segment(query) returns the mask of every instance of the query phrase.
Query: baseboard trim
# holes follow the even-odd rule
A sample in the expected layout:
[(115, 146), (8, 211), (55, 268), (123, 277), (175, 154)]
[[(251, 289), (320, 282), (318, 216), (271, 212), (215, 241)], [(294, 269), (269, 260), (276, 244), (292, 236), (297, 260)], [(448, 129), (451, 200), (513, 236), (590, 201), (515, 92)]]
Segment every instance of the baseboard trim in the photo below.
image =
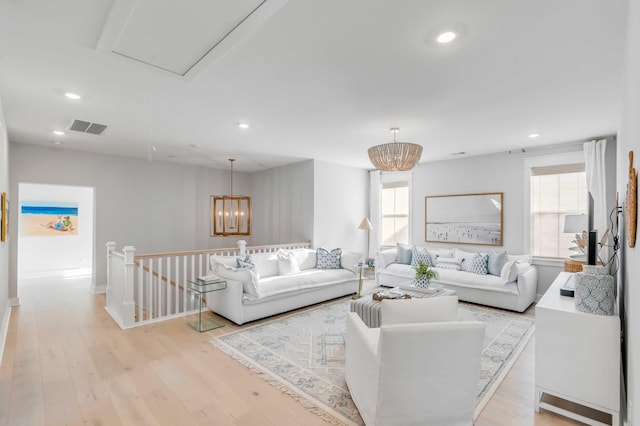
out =
[(10, 315), (12, 307), (11, 298), (5, 301), (4, 314), (0, 326), (0, 363), (2, 362), (4, 350), (8, 332), (9, 321), (10, 319)]
[(92, 284), (90, 290), (92, 294), (102, 294), (106, 293), (107, 289), (107, 286), (105, 285), (101, 285), (97, 286)]
[(76, 269), (61, 270), (51, 271), (45, 271), (21, 273), (19, 275), (19, 279), (33, 279), (53, 277), (69, 277), (90, 276), (93, 272), (92, 268), (78, 268)]

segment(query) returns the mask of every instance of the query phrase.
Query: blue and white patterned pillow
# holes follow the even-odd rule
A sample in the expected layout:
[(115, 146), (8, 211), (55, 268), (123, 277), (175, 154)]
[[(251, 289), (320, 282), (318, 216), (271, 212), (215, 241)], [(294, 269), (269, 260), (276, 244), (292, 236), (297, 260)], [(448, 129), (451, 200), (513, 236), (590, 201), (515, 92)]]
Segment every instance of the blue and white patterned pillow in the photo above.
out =
[(340, 261), (342, 252), (341, 248), (337, 248), (330, 251), (323, 248), (318, 248), (316, 252), (316, 269), (340, 269), (341, 265)]
[(239, 268), (245, 268), (251, 270), (256, 270), (256, 267), (250, 255), (247, 254), (243, 260), (240, 256), (236, 258), (236, 267)]
[(488, 263), (488, 254), (475, 253), (471, 259), (468, 271), (469, 272), (481, 275), (485, 275), (488, 274), (487, 261)]
[(412, 251), (412, 255), (411, 266), (417, 266), (419, 263), (421, 261), (429, 265), (433, 265), (431, 256), (427, 249), (425, 248), (413, 247)]

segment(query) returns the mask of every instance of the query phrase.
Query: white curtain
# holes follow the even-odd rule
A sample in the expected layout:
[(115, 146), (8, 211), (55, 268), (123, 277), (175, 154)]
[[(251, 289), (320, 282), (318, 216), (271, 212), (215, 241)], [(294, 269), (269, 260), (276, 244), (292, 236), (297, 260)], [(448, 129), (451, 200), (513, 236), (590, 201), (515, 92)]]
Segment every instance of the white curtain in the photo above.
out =
[(369, 171), (370, 183), (370, 208), (369, 210), (370, 220), (373, 229), (369, 230), (369, 250), (368, 257), (374, 258), (376, 252), (379, 248), (381, 240), (381, 223), (380, 200), (380, 196), (381, 174), (379, 170)]
[[(593, 221), (593, 227), (597, 232), (598, 240), (603, 236), (608, 227), (606, 183), (605, 157), (606, 147), (606, 139), (584, 142), (585, 165), (587, 181), (587, 187), (590, 194), (594, 201)], [(608, 250), (604, 247), (600, 253), (600, 257), (606, 262), (607, 258)]]

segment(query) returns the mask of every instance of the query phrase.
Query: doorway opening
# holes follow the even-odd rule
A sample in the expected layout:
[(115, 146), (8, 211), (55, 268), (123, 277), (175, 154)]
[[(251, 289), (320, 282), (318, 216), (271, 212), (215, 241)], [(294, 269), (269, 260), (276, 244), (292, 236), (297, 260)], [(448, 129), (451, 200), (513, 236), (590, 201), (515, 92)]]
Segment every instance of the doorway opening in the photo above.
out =
[(94, 245), (95, 225), (94, 208), (94, 188), (74, 186), (28, 183), (20, 183), (18, 189), (18, 207), (19, 205), (17, 267), (18, 281), (26, 279), (59, 276), (71, 279), (92, 277), (94, 273), (95, 250)]

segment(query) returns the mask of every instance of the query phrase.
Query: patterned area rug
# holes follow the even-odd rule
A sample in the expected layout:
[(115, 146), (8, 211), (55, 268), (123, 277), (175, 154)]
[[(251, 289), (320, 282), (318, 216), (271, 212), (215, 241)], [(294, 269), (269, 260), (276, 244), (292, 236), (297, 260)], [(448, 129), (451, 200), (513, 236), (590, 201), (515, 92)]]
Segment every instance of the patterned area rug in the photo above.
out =
[[(295, 398), (303, 405), (333, 424), (360, 425), (364, 424), (350, 396), (344, 378), (344, 361), (346, 316), (350, 309), (350, 299), (346, 298), (285, 317), (250, 327), (211, 340), (217, 347), (254, 371), (262, 374), (262, 378)], [(534, 318), (481, 306), (459, 303), (459, 320), (478, 320), (486, 323), (486, 329), (475, 417), (480, 413), (524, 348), (534, 330)]]

